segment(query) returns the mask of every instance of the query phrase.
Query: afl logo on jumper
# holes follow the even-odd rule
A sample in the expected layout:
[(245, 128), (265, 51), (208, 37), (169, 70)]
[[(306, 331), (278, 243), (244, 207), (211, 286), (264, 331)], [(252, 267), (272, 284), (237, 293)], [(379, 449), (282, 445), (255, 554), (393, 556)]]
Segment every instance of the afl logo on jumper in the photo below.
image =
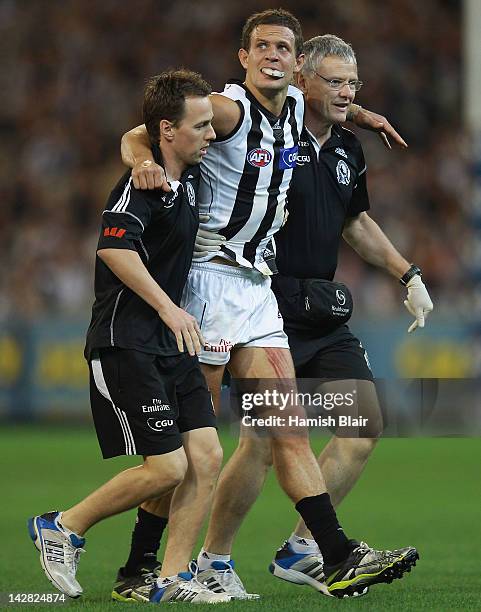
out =
[(250, 150), (247, 155), (247, 160), (249, 164), (255, 167), (264, 167), (268, 165), (272, 160), (272, 155), (269, 150), (259, 148)]
[(337, 179), (339, 184), (349, 185), (350, 179), (350, 171), (348, 165), (343, 160), (339, 160), (337, 164), (336, 169)]
[(196, 202), (195, 194), (195, 190), (190, 182), (186, 182), (186, 189), (189, 202), (190, 205), (194, 207)]

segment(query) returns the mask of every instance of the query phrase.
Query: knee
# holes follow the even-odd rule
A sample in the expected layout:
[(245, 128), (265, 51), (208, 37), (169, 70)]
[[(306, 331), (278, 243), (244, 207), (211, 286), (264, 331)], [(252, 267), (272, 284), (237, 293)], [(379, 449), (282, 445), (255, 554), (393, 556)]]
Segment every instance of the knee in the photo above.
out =
[(384, 426), (383, 415), (378, 405), (372, 412), (369, 416), (369, 425), (363, 428), (364, 435), (369, 437), (364, 438), (366, 441), (370, 438), (373, 442), (373, 447), (377, 440), (383, 433)]
[(377, 438), (340, 438), (341, 443), (347, 453), (353, 461), (365, 461), (370, 455), (374, 449), (378, 440)]
[(159, 496), (174, 488), (183, 482), (187, 472), (188, 464), (186, 456), (183, 454), (178, 454), (174, 457), (165, 458), (163, 461), (158, 461), (153, 465), (144, 466), (144, 477), (146, 480), (146, 485), (151, 493), (151, 498)]
[(182, 459), (176, 461), (169, 465), (166, 470), (162, 472), (162, 479), (167, 481), (170, 487), (174, 488), (183, 482), (187, 472), (188, 468), (188, 464), (187, 460), (185, 456), (183, 456)]
[(267, 436), (264, 438), (259, 438), (249, 439), (248, 437), (244, 438), (240, 438), (238, 447), (236, 451), (240, 455), (244, 456), (249, 465), (255, 464), (259, 470), (260, 469), (269, 470), (273, 463), (271, 442)]
[(216, 476), (218, 475), (222, 466), (223, 456), (223, 450), (219, 442), (209, 451), (208, 461), (211, 472), (216, 474)]
[(203, 476), (208, 479), (217, 479), (222, 465), (223, 457), (223, 449), (217, 441), (217, 444), (213, 444), (205, 449), (201, 457), (196, 461), (197, 465), (197, 471), (200, 471)]
[(272, 442), (273, 452), (275, 456), (279, 453), (292, 455), (298, 457), (308, 455), (312, 455), (312, 450), (310, 442), (308, 429), (305, 432), (301, 431), (296, 433), (296, 432), (274, 438)]
[(218, 440), (214, 441), (210, 441), (208, 444), (204, 444), (196, 448), (191, 450), (189, 458), (191, 471), (195, 473), (197, 477), (205, 481), (208, 480), (216, 480), (219, 474), (222, 465), (223, 455), (223, 450)]

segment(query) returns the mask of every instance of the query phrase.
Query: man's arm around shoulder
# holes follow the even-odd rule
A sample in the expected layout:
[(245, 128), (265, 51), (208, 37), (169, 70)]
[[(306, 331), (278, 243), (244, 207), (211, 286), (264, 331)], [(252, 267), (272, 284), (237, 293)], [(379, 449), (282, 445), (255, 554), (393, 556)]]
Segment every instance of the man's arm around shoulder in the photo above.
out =
[[(121, 140), (121, 150), (122, 160), (125, 165), (132, 168), (132, 177), (135, 188), (145, 190), (161, 189), (165, 191), (171, 191), (163, 168), (155, 162), (146, 128), (143, 124), (125, 133)], [(241, 117), (241, 110), (236, 102), (220, 94), (211, 94), (210, 98), (212, 103), (214, 116), (211, 122), (217, 137), (222, 138), (230, 134), (237, 126)]]
[(234, 131), (238, 124), (241, 118), (241, 111), (239, 105), (233, 100), (223, 95), (216, 93), (210, 94), (210, 99), (212, 104), (214, 117), (213, 116), (212, 125), (218, 138), (224, 138)]

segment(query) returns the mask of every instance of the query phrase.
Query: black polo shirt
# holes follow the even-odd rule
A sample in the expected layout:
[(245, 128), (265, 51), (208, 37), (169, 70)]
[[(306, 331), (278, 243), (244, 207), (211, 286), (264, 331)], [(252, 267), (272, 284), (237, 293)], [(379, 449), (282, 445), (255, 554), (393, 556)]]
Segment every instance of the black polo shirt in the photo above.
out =
[(286, 224), (281, 228), (275, 238), (277, 249), (276, 259), (279, 274), (301, 278), (320, 278), (332, 280), (337, 267), (339, 246), (346, 218), (355, 216), (369, 209), (369, 200), (366, 185), (366, 165), (360, 141), (352, 132), (338, 125), (333, 125), (330, 137), (321, 148), (305, 126), (301, 134), (296, 165), (288, 194), (287, 207), (289, 213)]
[[(195, 239), (199, 221), (198, 214), (197, 194), (199, 181), (199, 166), (187, 168), (178, 182), (172, 182), (173, 192), (166, 193), (159, 189), (150, 191), (134, 189), (130, 171), (123, 176), (110, 194), (103, 216), (98, 249), (110, 248), (135, 250), (154, 279), (175, 304), (179, 305), (191, 263)], [(85, 357), (90, 360), (93, 349), (107, 347), (121, 347), (166, 356), (179, 354), (174, 334), (163, 322), (155, 309), (122, 283), (97, 255), (95, 266), (95, 300), (92, 311), (92, 318), (87, 334)], [(161, 162), (157, 149), (154, 153), (157, 162)]]
[(295, 305), (300, 289), (297, 279), (310, 278), (333, 279), (337, 267), (339, 247), (346, 218), (355, 216), (369, 209), (369, 200), (366, 185), (366, 167), (361, 144), (352, 132), (339, 126), (333, 126), (330, 138), (320, 148), (315, 138), (304, 126), (299, 144), (297, 163), (288, 194), (288, 219), (276, 236), (278, 274), (272, 278), (272, 288), (277, 297), (295, 366), (299, 368), (315, 356), (320, 349), (344, 341), (350, 341), (353, 337), (346, 324), (333, 331), (325, 330), (316, 325), (299, 331), (297, 323), (298, 314)]

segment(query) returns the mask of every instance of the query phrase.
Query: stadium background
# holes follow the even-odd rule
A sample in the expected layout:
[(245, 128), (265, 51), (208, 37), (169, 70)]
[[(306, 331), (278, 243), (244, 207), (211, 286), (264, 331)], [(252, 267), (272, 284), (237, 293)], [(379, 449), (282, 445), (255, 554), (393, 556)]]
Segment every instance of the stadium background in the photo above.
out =
[[(46, 510), (42, 503), (70, 503), (116, 470), (115, 464), (100, 464), (92, 431), (70, 424), (88, 420), (87, 371), (81, 353), (92, 300), (93, 263), (100, 213), (109, 190), (123, 170), (119, 156), (120, 135), (141, 121), (142, 88), (147, 77), (167, 67), (186, 66), (200, 71), (220, 91), (226, 78), (243, 76), (236, 57), (241, 26), (249, 14), (273, 5), (267, 1), (178, 0), (174, 2), (143, 0), (131, 2), (80, 0), (1, 0), (0, 29), (2, 53), (0, 123), (0, 238), (2, 245), (0, 291), (0, 435), (6, 468), (2, 474), (2, 490), (10, 492), (1, 517), (23, 525), (9, 532), (7, 550), (20, 547), (20, 559), (31, 566), (34, 552), (24, 548), (23, 518), (29, 513)], [(480, 47), (472, 42), (481, 28), (480, 0), (316, 0), (285, 0), (282, 6), (293, 11), (302, 22), (305, 38), (331, 31), (352, 43), (357, 53), (360, 77), (365, 83), (357, 102), (388, 117), (410, 145), (408, 151), (386, 151), (374, 134), (360, 133), (368, 161), (372, 215), (404, 254), (421, 267), (436, 308), (424, 331), (406, 336), (410, 318), (403, 306), (403, 291), (395, 280), (367, 266), (352, 252), (344, 248), (338, 278), (348, 283), (356, 300), (353, 328), (366, 344), (376, 376), (384, 378), (423, 377), (461, 378), (478, 377), (481, 371), (480, 281), (481, 277), (481, 119), (479, 115)], [(444, 555), (443, 537), (453, 537), (459, 520), (475, 523), (473, 500), (479, 489), (473, 467), (479, 455), (478, 440), (389, 440), (374, 458), (366, 476), (344, 511), (348, 520), (361, 524), (356, 508), (376, 518), (365, 537), (377, 545), (391, 543), (389, 527), (405, 539), (423, 538), (425, 521), (432, 521), (431, 553)], [(288, 506), (273, 483), (245, 526), (246, 538), (259, 538), (254, 525), (265, 522), (273, 502), (290, 518)], [(454, 594), (445, 577), (458, 583), (453, 560), (441, 570), (431, 557), (410, 582), (421, 590), (431, 568), (436, 571), (438, 595)], [(54, 462), (59, 478), (82, 483), (72, 491), (53, 484), (40, 486), (34, 464), (46, 475)], [(403, 507), (409, 490), (414, 497), (406, 506), (407, 517), (394, 510), (388, 521), (376, 506), (399, 493)], [(456, 555), (470, 555), (471, 573), (479, 556), (466, 537), (456, 542)], [(127, 516), (97, 529), (115, 539), (132, 518)], [(108, 583), (112, 570), (112, 556), (100, 546), (95, 552)], [(402, 487), (379, 491), (400, 468), (414, 478), (401, 477)], [(286, 532), (279, 527), (268, 543), (261, 566), (264, 570), (271, 549)], [(29, 584), (46, 589), (36, 567), (28, 570)], [(290, 596), (292, 588), (277, 582), (270, 592)], [(438, 467), (450, 461), (447, 492)], [(464, 607), (470, 608), (470, 581), (466, 579)], [(15, 569), (16, 589), (25, 588), (19, 568)], [(448, 500), (455, 478), (459, 501)], [(241, 559), (261, 563), (242, 548)], [(388, 600), (374, 600), (378, 607), (389, 608)], [(227, 432), (223, 438), (228, 449), (234, 444)], [(426, 607), (443, 608), (427, 598)], [(462, 606), (458, 599), (444, 610)], [(400, 584), (392, 592), (405, 596)]]

